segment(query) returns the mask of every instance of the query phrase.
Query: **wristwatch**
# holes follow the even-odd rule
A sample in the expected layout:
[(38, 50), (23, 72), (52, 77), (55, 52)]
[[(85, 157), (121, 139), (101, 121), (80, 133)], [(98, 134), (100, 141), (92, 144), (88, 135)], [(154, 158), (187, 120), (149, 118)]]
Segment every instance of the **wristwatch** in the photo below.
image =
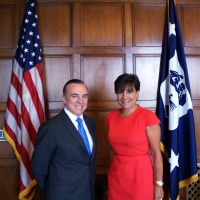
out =
[(164, 183), (161, 181), (156, 181), (156, 183), (157, 185), (162, 187)]

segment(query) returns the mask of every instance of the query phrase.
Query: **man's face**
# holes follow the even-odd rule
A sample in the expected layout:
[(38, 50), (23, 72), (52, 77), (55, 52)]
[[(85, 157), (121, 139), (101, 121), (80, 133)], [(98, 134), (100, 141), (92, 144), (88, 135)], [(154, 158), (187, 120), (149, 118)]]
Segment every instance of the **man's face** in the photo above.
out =
[(66, 94), (63, 98), (63, 101), (66, 108), (71, 112), (78, 117), (86, 110), (88, 101), (88, 92), (87, 88), (84, 84), (80, 84), (72, 83), (68, 85), (67, 84), (66, 90)]

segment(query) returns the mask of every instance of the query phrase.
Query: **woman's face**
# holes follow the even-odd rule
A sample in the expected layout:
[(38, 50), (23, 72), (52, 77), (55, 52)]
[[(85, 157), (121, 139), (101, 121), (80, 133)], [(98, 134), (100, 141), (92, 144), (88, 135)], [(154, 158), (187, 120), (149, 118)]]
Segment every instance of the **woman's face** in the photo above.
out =
[(131, 86), (127, 87), (126, 87), (124, 91), (122, 92), (119, 91), (117, 94), (117, 100), (120, 106), (124, 109), (133, 109), (137, 106), (136, 101), (138, 97), (139, 93), (139, 89), (137, 92), (136, 89), (133, 87), (129, 87)]

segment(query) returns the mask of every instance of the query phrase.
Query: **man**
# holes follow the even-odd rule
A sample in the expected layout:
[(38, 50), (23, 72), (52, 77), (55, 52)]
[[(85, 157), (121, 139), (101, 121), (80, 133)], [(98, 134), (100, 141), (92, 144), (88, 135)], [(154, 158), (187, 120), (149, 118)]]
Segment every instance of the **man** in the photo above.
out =
[[(87, 109), (88, 97), (88, 90), (83, 81), (76, 79), (72, 79), (65, 84), (63, 90), (63, 95), (64, 109), (57, 115), (41, 125), (38, 131), (38, 135), (37, 135), (31, 162), (31, 167), (35, 178), (44, 195), (44, 200), (94, 200), (94, 188), (96, 172), (96, 148), (95, 125), (95, 121), (82, 113)], [(81, 132), (76, 118), (78, 118), (82, 119), (84, 129), (86, 134), (85, 137), (88, 141), (86, 146), (79, 132)]]

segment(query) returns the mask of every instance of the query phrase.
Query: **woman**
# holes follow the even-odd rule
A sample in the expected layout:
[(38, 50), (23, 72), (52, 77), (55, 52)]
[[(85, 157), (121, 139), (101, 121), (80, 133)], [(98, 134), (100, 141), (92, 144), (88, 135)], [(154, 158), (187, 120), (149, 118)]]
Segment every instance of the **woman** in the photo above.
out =
[[(153, 112), (139, 106), (136, 102), (138, 98), (140, 89), (140, 82), (137, 76), (133, 74), (122, 74), (116, 79), (114, 84), (115, 88), (115, 92), (117, 95), (117, 100), (121, 108), (113, 111), (109, 113), (106, 119), (106, 123), (109, 128), (108, 137), (109, 142), (114, 152), (114, 154), (108, 175), (108, 200), (158, 200), (162, 199), (164, 195), (162, 186), (163, 166), (162, 157), (160, 149), (160, 121)], [(150, 156), (149, 153), (151, 153), (152, 157)]]

